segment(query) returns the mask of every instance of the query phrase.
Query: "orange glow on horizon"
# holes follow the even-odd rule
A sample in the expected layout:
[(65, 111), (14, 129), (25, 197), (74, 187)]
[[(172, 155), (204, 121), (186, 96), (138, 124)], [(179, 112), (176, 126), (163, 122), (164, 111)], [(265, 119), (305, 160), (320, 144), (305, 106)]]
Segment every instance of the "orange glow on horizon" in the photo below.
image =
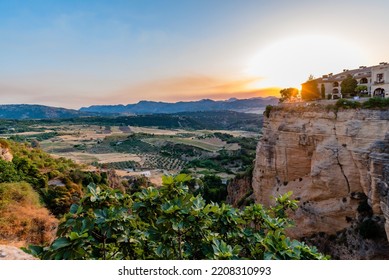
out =
[(142, 100), (149, 100), (169, 102), (186, 101), (193, 101), (201, 99), (225, 100), (231, 98), (236, 98), (241, 99), (245, 98), (275, 96), (279, 97), (280, 88), (276, 87), (260, 88), (256, 88), (251, 85), (259, 80), (258, 78), (244, 78), (235, 80), (224, 78), (208, 76), (194, 75), (192, 76), (185, 76), (147, 82), (133, 86), (129, 86), (119, 90), (110, 95), (109, 100), (103, 97), (99, 100), (103, 105), (108, 102), (127, 103), (134, 103), (139, 101), (140, 95)]

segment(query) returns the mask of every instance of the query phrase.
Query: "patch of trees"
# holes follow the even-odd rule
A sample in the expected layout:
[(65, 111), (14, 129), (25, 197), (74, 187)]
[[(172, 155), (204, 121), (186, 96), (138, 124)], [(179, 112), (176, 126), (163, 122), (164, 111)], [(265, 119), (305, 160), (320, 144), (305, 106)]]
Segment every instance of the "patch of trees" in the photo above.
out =
[(123, 186), (125, 190), (125, 192), (131, 195), (136, 194), (134, 193), (139, 192), (149, 187), (154, 187), (156, 186), (152, 183), (150, 181), (147, 177), (143, 176), (134, 176), (124, 181), (122, 181)]
[(145, 161), (142, 166), (144, 168), (154, 169), (173, 170), (180, 170), (186, 162), (178, 158), (166, 156), (162, 155), (163, 156), (157, 155), (151, 155), (146, 157)]
[[(107, 183), (106, 177), (102, 174), (80, 171), (81, 167), (70, 160), (63, 158), (56, 159), (39, 149), (35, 149), (25, 143), (18, 143), (11, 141), (1, 140), (10, 148), (13, 158), (11, 162), (0, 160), (0, 183), (6, 183), (27, 182), (37, 191), (45, 205), (54, 215), (60, 216), (69, 211), (70, 206), (81, 198), (83, 193), (83, 186), (85, 187), (90, 183), (103, 184)], [(49, 184), (50, 179), (57, 179), (60, 184)]]
[(112, 140), (112, 139), (108, 137), (104, 140), (102, 144), (107, 143), (107, 141), (114, 151), (120, 152), (133, 153), (149, 153), (158, 152), (158, 148), (146, 142), (142, 141), (142, 135), (133, 134), (122, 140)]
[(228, 143), (234, 143), (239, 144), (240, 148), (239, 150), (233, 151), (221, 150), (218, 156), (215, 157), (215, 160), (220, 161), (222, 166), (225, 166), (229, 164), (239, 163), (241, 166), (241, 170), (244, 171), (251, 168), (253, 164), (253, 160), (255, 159), (256, 150), (257, 142), (258, 144), (258, 139), (251, 137), (235, 137), (229, 134), (223, 133), (214, 133), (215, 136), (219, 138)]
[(165, 144), (161, 146), (160, 151), (161, 155), (168, 156), (172, 156), (180, 158), (184, 156), (185, 157), (199, 157), (203, 155), (205, 151), (201, 149), (196, 147), (184, 144), (178, 143), (166, 142)]
[(141, 167), (139, 163), (134, 161), (121, 161), (119, 162), (98, 163), (96, 162), (92, 165), (106, 169), (123, 169), (121, 170), (128, 169), (136, 169)]
[(228, 193), (227, 192), (227, 185), (222, 183), (222, 181), (221, 177), (214, 175), (206, 175), (201, 178), (202, 185), (198, 188), (198, 189), (194, 191), (194, 195), (196, 195), (200, 194), (208, 204), (212, 202), (217, 203), (225, 202)]
[(57, 132), (47, 132), (45, 133), (40, 133), (32, 135), (13, 135), (9, 137), (9, 139), (18, 142), (26, 142), (24, 141), (30, 142), (34, 140), (39, 141), (39, 142), (42, 141), (50, 139), (55, 137), (59, 135), (58, 134)]
[(66, 125), (73, 124), (107, 126), (113, 126), (126, 127), (130, 126), (153, 127), (158, 127), (164, 129), (177, 129), (179, 128), (191, 130), (214, 129), (235, 130), (260, 131), (261, 127), (261, 116), (257, 114), (252, 114), (230, 111), (211, 111), (207, 112), (189, 112), (169, 114), (154, 114), (130, 116), (104, 117), (84, 117), (64, 119), (23, 120), (12, 121), (6, 120), (0, 122), (0, 133), (9, 133), (8, 127), (16, 128), (14, 132), (33, 131), (43, 131), (44, 129), (31, 127), (38, 125)]
[(184, 168), (187, 170), (190, 168), (203, 168), (207, 169), (207, 174), (218, 172), (226, 172), (232, 174), (238, 170), (239, 172), (243, 171), (244, 172), (252, 167), (255, 156), (256, 146), (259, 139), (248, 137), (236, 137), (227, 133), (223, 133), (217, 132), (212, 135), (230, 144), (234, 143), (239, 145), (241, 147), (237, 150), (232, 151), (224, 149), (220, 150), (217, 155), (210, 158), (201, 158), (195, 159), (187, 163)]
[(218, 162), (214, 160), (210, 159), (194, 159), (185, 165), (185, 167), (186, 169), (191, 168), (203, 168), (209, 170), (213, 170), (217, 172), (231, 172), (225, 168)]
[(42, 127), (36, 127), (35, 125), (39, 122), (35, 120), (7, 120), (3, 119), (1, 120), (0, 121), (0, 134), (17, 133), (30, 131), (38, 132), (42, 132), (46, 129)]

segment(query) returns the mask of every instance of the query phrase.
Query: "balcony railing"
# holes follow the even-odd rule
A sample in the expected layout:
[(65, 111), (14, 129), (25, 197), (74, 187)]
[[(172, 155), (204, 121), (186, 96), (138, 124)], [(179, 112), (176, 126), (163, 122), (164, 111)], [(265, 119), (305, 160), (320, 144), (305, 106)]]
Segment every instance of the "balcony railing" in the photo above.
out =
[(374, 81), (374, 84), (382, 84), (386, 82), (382, 79), (383, 80), (380, 80)]

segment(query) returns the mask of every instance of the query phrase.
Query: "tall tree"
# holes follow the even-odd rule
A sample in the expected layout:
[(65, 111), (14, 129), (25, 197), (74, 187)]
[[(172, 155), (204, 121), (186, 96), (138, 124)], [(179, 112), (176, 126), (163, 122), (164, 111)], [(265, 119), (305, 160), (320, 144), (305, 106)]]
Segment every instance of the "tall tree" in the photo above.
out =
[(301, 96), (303, 100), (308, 100), (306, 101), (320, 99), (321, 94), (320, 93), (318, 86), (317, 78), (316, 80), (314, 77), (315, 76), (310, 75), (308, 79), (305, 83), (302, 84)]
[(324, 99), (325, 99), (325, 88), (324, 84), (321, 84), (321, 98)]
[(349, 74), (342, 82), (341, 85), (341, 92), (343, 96), (343, 97), (352, 96), (354, 95), (358, 84), (357, 80), (355, 79)]
[(297, 97), (298, 93), (298, 89), (296, 88), (286, 88), (281, 90), (280, 91), (280, 96), (281, 94), (280, 102), (288, 101), (295, 97)]

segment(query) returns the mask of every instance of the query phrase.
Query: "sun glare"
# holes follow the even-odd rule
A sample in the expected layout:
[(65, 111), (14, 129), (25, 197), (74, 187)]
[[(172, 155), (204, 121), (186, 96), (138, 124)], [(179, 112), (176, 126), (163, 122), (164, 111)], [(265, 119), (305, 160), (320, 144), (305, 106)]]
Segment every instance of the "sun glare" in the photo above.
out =
[(250, 62), (246, 70), (247, 74), (252, 76), (261, 77), (260, 81), (249, 85), (254, 88), (275, 87), (293, 87), (300, 88), (302, 82), (306, 81), (310, 74), (317, 77), (330, 72), (342, 71), (342, 69), (349, 67), (358, 67), (358, 63), (362, 63), (366, 60), (360, 48), (356, 45), (336, 37), (311, 35), (312, 36), (302, 36), (287, 38), (276, 42), (260, 50)]

